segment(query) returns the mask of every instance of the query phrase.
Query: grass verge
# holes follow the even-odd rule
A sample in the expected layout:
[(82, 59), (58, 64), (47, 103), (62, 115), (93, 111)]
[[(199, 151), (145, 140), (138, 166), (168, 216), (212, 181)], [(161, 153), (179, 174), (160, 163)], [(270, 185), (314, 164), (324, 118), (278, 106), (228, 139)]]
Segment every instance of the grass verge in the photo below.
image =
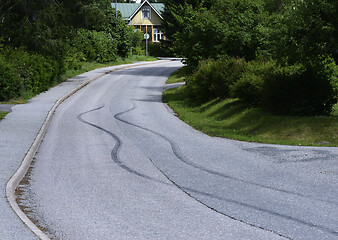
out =
[(4, 112), (0, 111), (0, 120), (4, 119), (5, 117), (8, 113), (9, 112)]
[(138, 55), (134, 55), (125, 59), (119, 58), (116, 61), (103, 64), (95, 62), (84, 62), (81, 67), (81, 68), (76, 70), (72, 69), (66, 71), (66, 72), (62, 77), (63, 82), (69, 78), (70, 78), (86, 72), (100, 68), (125, 64), (130, 64), (134, 62), (143, 61), (153, 61), (158, 60), (157, 58), (149, 56)]
[[(119, 58), (116, 61), (103, 64), (95, 62), (83, 62), (81, 67), (78, 69), (70, 69), (65, 72), (61, 77), (61, 82), (78, 75), (95, 69), (100, 68), (125, 64), (128, 64), (139, 61), (153, 61), (158, 60), (157, 58), (149, 56), (138, 55), (134, 55), (125, 59)], [(12, 99), (8, 101), (2, 102), (0, 102), (0, 104), (22, 104), (27, 103), (29, 99), (33, 98), (36, 94), (35, 94), (31, 92), (22, 92), (20, 97)], [(54, 84), (54, 86), (60, 83), (58, 82)]]
[[(250, 107), (242, 103), (237, 99), (224, 99), (226, 100), (215, 99), (203, 104), (199, 104), (186, 97), (185, 90), (185, 86), (179, 88), (167, 90), (164, 94), (163, 99), (178, 114), (179, 118), (196, 129), (201, 131), (211, 136), (223, 137), (233, 139), (244, 141), (290, 145), (321, 146), (338, 146), (338, 116), (323, 116), (307, 117), (285, 116), (277, 116), (268, 113), (259, 108)], [(336, 104), (335, 111), (338, 107)]]
[(173, 73), (172, 74), (168, 79), (166, 83), (169, 84), (183, 82), (185, 81), (185, 77), (187, 76), (188, 72), (187, 68), (185, 66), (181, 68), (180, 68), (176, 71)]

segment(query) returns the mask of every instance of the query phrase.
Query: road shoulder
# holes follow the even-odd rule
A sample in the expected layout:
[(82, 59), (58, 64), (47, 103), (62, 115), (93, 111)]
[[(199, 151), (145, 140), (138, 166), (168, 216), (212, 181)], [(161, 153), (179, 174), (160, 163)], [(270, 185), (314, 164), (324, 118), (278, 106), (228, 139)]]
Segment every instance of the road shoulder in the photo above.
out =
[[(6, 185), (8, 181), (17, 170), (31, 147), (48, 115), (51, 110), (57, 101), (68, 93), (85, 83), (91, 80), (99, 77), (117, 69), (131, 66), (140, 65), (139, 64), (129, 64), (111, 67), (101, 68), (82, 74), (68, 80), (33, 98), (29, 103), (14, 106), (10, 106), (12, 111), (4, 119), (0, 121), (0, 134), (1, 132), (0, 143), (1, 152), (0, 159), (1, 164), (0, 179), (1, 184), (0, 201), (0, 230), (2, 239), (37, 239), (30, 230), (24, 225), (11, 208), (6, 197)], [(150, 61), (144, 64), (151, 64)]]

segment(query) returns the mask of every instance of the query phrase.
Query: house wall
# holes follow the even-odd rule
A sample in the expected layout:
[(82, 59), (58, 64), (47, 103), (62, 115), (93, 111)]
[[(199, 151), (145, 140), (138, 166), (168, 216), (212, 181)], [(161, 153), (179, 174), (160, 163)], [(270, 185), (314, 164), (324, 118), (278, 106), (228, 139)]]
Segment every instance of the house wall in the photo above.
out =
[[(151, 8), (151, 19), (141, 19), (141, 8), (136, 15), (135, 13), (135, 15), (131, 21), (130, 20), (130, 25), (161, 25), (162, 21), (162, 20)], [(146, 6), (146, 5), (147, 4), (143, 5)]]

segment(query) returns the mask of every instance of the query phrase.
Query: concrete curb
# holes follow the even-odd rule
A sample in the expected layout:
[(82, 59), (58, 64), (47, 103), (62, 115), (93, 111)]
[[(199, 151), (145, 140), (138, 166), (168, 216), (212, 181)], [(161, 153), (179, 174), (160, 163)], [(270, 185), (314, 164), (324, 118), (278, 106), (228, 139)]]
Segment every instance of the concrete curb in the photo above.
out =
[(41, 143), (51, 121), (55, 111), (60, 104), (72, 95), (92, 82), (103, 76), (112, 72), (133, 67), (154, 64), (154, 62), (149, 63), (145, 63), (126, 66), (110, 70), (86, 81), (68, 93), (57, 101), (49, 112), (38, 134), (33, 143), (28, 151), (19, 168), (9, 180), (6, 186), (6, 196), (9, 203), (13, 210), (26, 226), (38, 237), (43, 240), (49, 240), (50, 238), (35, 225), (20, 208), (16, 201), (15, 191), (19, 184), (26, 174), (37, 151)]

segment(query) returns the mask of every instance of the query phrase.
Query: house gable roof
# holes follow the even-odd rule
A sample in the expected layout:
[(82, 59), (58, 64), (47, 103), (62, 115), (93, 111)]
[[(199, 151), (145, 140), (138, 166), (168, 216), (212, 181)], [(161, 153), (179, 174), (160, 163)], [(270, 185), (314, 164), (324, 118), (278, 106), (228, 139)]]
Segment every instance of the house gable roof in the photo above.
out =
[[(164, 4), (162, 3), (150, 3), (146, 0), (142, 3), (117, 3), (117, 10), (121, 12), (123, 21), (124, 20), (131, 20), (135, 15), (142, 7), (143, 5), (147, 3), (160, 18), (163, 19), (163, 18), (161, 15), (162, 12), (164, 8)], [(112, 8), (115, 8), (115, 3), (111, 3)]]

